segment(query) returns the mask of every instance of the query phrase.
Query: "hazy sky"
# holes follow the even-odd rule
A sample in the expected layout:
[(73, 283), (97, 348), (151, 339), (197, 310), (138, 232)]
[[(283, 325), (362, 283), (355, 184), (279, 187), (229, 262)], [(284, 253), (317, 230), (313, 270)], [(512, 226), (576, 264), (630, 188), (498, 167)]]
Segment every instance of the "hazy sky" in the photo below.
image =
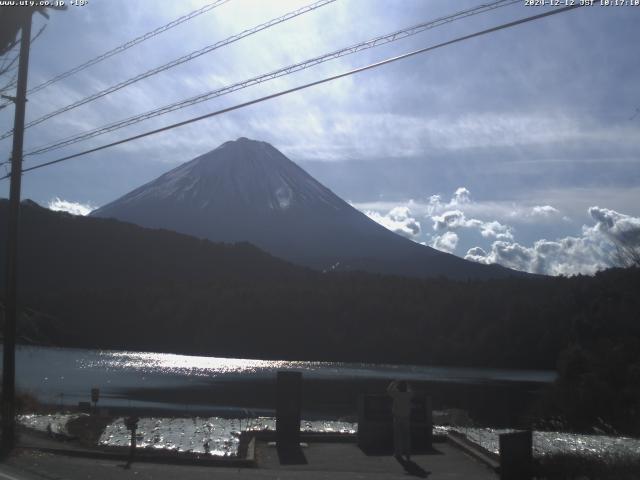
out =
[[(342, 197), (380, 223), (419, 242), (478, 261), (497, 262), (516, 268), (550, 274), (590, 273), (609, 264), (612, 240), (623, 236), (640, 245), (640, 67), (638, 41), (640, 7), (586, 7), (460, 43), (373, 70), (24, 175), (23, 197), (77, 211), (102, 205), (183, 162), (240, 136), (268, 141)], [(482, 1), (408, 0), (340, 0), (188, 62), (26, 130), (25, 150), (390, 32), (478, 5)], [(310, 3), (290, 0), (231, 0), (217, 8), (29, 97), (26, 119), (31, 120), (133, 76)], [(202, 6), (208, 1), (89, 0), (88, 4), (34, 19), (34, 32), (46, 23), (46, 29), (32, 46), (29, 83), (32, 87), (97, 55)], [(322, 64), (305, 71), (236, 92), (26, 161), (24, 167), (231, 105), (546, 10), (523, 2), (441, 26), (412, 37)], [(12, 128), (13, 108), (0, 110), (0, 130)], [(9, 157), (10, 139), (0, 140), (0, 156)], [(7, 180), (0, 182), (0, 195), (8, 196)]]

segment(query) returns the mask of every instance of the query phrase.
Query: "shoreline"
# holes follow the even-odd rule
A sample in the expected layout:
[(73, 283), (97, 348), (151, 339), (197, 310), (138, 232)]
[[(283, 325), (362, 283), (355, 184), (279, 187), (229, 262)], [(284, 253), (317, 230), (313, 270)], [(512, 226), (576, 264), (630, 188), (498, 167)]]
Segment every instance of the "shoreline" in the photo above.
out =
[[(116, 412), (147, 412), (151, 414), (171, 417), (188, 416), (216, 416), (230, 418), (242, 418), (274, 415), (276, 406), (276, 389), (275, 380), (253, 379), (244, 381), (213, 381), (196, 385), (133, 387), (116, 388), (103, 393), (97, 405), (98, 411), (109, 415)], [(544, 391), (538, 384), (462, 384), (424, 381), (410, 383), (417, 394), (431, 397), (433, 410), (465, 410), (476, 424), (515, 428), (526, 426), (537, 400)], [(309, 419), (340, 419), (356, 417), (358, 397), (365, 394), (378, 394), (386, 392), (387, 380), (371, 379), (318, 379), (304, 377), (302, 391), (302, 414)], [(62, 409), (79, 412), (78, 404), (40, 401), (42, 408), (49, 412)], [(86, 401), (90, 401), (88, 388)], [(91, 413), (95, 409), (91, 403)]]

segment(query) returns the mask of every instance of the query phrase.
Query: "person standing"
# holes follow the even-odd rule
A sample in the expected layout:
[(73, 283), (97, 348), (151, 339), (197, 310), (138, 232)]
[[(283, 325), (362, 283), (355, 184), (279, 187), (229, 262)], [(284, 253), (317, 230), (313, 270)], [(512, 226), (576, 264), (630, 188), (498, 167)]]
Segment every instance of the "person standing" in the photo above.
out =
[(394, 431), (394, 455), (397, 460), (402, 462), (402, 455), (405, 455), (407, 463), (410, 461), (411, 449), (411, 444), (410, 440), (411, 434), (411, 427), (410, 422), (413, 393), (410, 388), (407, 382), (403, 380), (395, 380), (390, 383), (387, 390), (393, 401), (392, 408)]

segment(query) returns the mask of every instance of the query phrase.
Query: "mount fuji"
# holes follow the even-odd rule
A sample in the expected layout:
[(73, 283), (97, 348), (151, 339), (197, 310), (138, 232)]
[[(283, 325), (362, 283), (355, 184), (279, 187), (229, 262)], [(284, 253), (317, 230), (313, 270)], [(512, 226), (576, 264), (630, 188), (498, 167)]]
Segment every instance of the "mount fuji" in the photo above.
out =
[(91, 213), (94, 217), (109, 217), (151, 228), (162, 228), (218, 242), (250, 242), (273, 255), (298, 264), (321, 270), (354, 270), (419, 277), (443, 276), (456, 279), (501, 277), (520, 274), (497, 265), (482, 265), (415, 243), (384, 228), (350, 205), (321, 184), (269, 143), (239, 138), (185, 163)]

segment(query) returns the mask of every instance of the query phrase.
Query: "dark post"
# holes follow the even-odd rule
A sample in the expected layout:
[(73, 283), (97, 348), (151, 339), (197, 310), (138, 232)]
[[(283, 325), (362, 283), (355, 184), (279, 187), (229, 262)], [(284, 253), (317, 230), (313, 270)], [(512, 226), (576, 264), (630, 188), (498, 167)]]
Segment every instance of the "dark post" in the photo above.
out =
[(292, 447), (299, 448), (300, 438), (301, 405), (302, 389), (302, 376), (301, 372), (277, 372), (277, 390), (276, 413), (276, 435), (278, 447)]
[(125, 418), (125, 425), (127, 429), (131, 431), (130, 444), (130, 448), (128, 460), (125, 468), (129, 469), (134, 460), (136, 447), (136, 433), (139, 420), (139, 417), (135, 416), (132, 416)]
[[(424, 450), (431, 450), (433, 447), (433, 425), (432, 402), (430, 396), (420, 397), (414, 398), (414, 410), (418, 410), (418, 415), (414, 413), (411, 420), (412, 424), (412, 445), (414, 445), (418, 448)], [(415, 408), (416, 404), (418, 408)], [(417, 416), (417, 418), (412, 418)]]
[(15, 442), (15, 352), (17, 313), (17, 268), (18, 246), (18, 224), (20, 207), (22, 164), (26, 95), (31, 29), (31, 20), (32, 10), (24, 7), (24, 16), (21, 27), (21, 40), (15, 109), (13, 143), (11, 163), (10, 191), (7, 236), (6, 259), (6, 284), (3, 359), (2, 412), (2, 451), (7, 452), (13, 449)]
[(99, 396), (100, 392), (99, 388), (92, 388), (91, 391), (91, 399), (94, 404), (94, 413), (98, 414), (97, 413), (97, 403), (99, 399)]
[(532, 430), (518, 432), (499, 434), (500, 476), (500, 480), (531, 480), (533, 463), (532, 456)]

